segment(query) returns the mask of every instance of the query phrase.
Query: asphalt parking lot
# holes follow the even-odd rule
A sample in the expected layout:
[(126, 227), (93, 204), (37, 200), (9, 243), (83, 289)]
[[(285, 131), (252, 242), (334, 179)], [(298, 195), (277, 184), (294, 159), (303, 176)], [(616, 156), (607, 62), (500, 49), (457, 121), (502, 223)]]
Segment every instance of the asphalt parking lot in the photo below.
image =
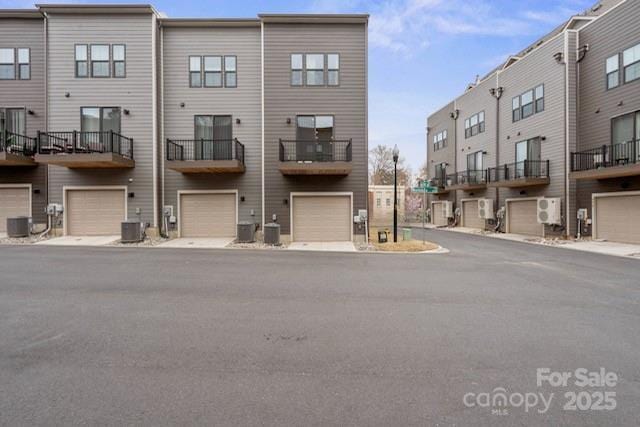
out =
[[(452, 250), (447, 255), (399, 255), (264, 251), (95, 248), (16, 246), (0, 246), (0, 425), (127, 424), (292, 425), (637, 425), (640, 393), (640, 261), (431, 230), (426, 237)], [(571, 378), (566, 386), (536, 385), (536, 370), (545, 368), (551, 372), (604, 371), (616, 374), (615, 385), (578, 387)], [(615, 409), (594, 409), (599, 392), (615, 392)], [(483, 405), (484, 392), (494, 397), (502, 391), (515, 400), (505, 405)], [(565, 409), (570, 393), (589, 393), (590, 405), (579, 400), (576, 410)], [(539, 397), (536, 406), (517, 405), (517, 394), (533, 402), (532, 393), (552, 400), (546, 411)]]

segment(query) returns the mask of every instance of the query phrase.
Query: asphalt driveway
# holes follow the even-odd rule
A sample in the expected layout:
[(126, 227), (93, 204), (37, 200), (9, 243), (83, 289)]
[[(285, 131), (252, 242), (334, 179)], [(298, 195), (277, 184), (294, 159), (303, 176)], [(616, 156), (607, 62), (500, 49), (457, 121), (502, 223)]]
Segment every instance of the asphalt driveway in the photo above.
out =
[[(640, 402), (640, 261), (497, 240), (433, 230), (427, 237), (452, 251), (445, 255), (384, 255), (283, 251), (175, 250), (20, 246), (0, 247), (0, 425), (127, 424), (298, 425), (637, 425)], [(536, 386), (536, 369), (547, 368), (553, 371), (598, 370), (602, 367), (619, 378), (613, 387)], [(547, 412), (514, 404), (497, 408), (478, 405), (477, 397), (501, 387), (510, 395), (540, 393), (554, 398)], [(616, 392), (614, 410), (564, 409), (566, 392)]]

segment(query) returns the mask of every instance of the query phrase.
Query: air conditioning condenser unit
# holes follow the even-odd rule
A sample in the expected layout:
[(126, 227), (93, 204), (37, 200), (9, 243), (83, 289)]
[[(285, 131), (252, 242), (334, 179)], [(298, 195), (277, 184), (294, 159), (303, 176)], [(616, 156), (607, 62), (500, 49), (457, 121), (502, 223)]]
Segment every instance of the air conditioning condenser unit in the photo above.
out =
[(479, 218), (484, 219), (494, 219), (493, 199), (488, 199), (484, 198), (478, 200), (478, 214)]
[(554, 225), (558, 225), (562, 223), (561, 208), (561, 198), (539, 198), (537, 201), (537, 219), (538, 223), (543, 224)]

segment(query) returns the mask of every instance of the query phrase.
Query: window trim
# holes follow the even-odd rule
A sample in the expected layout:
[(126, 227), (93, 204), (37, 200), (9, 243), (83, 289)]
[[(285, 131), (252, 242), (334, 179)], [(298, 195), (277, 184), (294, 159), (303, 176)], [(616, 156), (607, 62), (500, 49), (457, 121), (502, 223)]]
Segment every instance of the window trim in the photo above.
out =
[[(88, 53), (89, 63), (89, 74), (91, 78), (96, 78), (100, 79), (105, 78), (111, 78), (111, 44), (96, 43), (88, 45), (90, 46)], [(102, 60), (96, 61), (93, 60), (92, 54), (94, 46), (106, 46), (108, 49), (108, 60), (106, 61)], [(94, 71), (93, 64), (94, 62), (99, 63), (106, 63), (107, 65), (108, 75), (104, 76), (95, 76)]]
[[(203, 71), (203, 57), (198, 55), (188, 55), (188, 76), (189, 88), (202, 88), (203, 86), (202, 69)], [(199, 67), (198, 71), (191, 71), (191, 58), (198, 58), (199, 62)], [(192, 78), (191, 79), (193, 73), (199, 73), (199, 85), (193, 85)]]
[[(486, 128), (486, 114), (484, 109), (473, 114), (466, 119), (464, 123), (465, 129), (465, 140), (475, 136), (485, 132)], [(470, 124), (474, 118), (476, 120), (476, 124)], [(480, 117), (482, 114), (482, 121), (480, 121)], [(474, 127), (477, 130), (474, 134)]]
[[(32, 72), (31, 65), (31, 48), (27, 47), (18, 47), (15, 54), (16, 60), (16, 80), (31, 80), (31, 70)], [(20, 50), (26, 50), (28, 55), (28, 62), (24, 63), (20, 62), (20, 56), (19, 54)], [(22, 75), (21, 70), (21, 65), (28, 65), (29, 69), (28, 77), (24, 78)]]
[(640, 80), (640, 75), (632, 80), (627, 81), (627, 69), (633, 66), (640, 65), (640, 59), (637, 60), (625, 66), (624, 63), (624, 53), (629, 50), (636, 48), (636, 47), (640, 49), (640, 43), (637, 43), (627, 48), (622, 50), (619, 54), (621, 57), (621, 61), (618, 62), (622, 67), (622, 74), (623, 84), (628, 84)]
[[(231, 140), (233, 140), (234, 127), (233, 124), (234, 123), (232, 114), (193, 114), (193, 133), (194, 141), (200, 140), (196, 138), (196, 125), (197, 117), (211, 117), (212, 121), (212, 126), (215, 127), (215, 117), (229, 117), (231, 125), (232, 136)], [(211, 139), (214, 141), (216, 139)]]
[(82, 113), (83, 109), (89, 109), (91, 108), (99, 110), (99, 114), (100, 128), (99, 132), (105, 132), (103, 126), (103, 109), (118, 109), (120, 112), (120, 133), (122, 133), (122, 122), (123, 108), (119, 106), (108, 106), (84, 105), (80, 107), (80, 132), (82, 132), (82, 119), (83, 115)]
[[(294, 52), (289, 54), (290, 64), (290, 78), (289, 82), (291, 87), (305, 87), (305, 54), (303, 53)], [(293, 55), (301, 55), (301, 68), (293, 68)], [(293, 84), (293, 72), (300, 72), (301, 74), (300, 84)]]
[[(326, 59), (326, 54), (317, 52), (308, 52), (304, 54), (304, 85), (311, 88), (320, 87), (327, 87), (326, 71), (327, 63)], [(318, 55), (322, 56), (323, 65), (322, 69), (309, 69), (307, 66), (307, 55)], [(322, 71), (322, 84), (309, 84), (307, 76), (309, 71), (315, 71), (313, 72)]]
[[(617, 53), (610, 56), (605, 59), (604, 69), (605, 73), (605, 87), (607, 91), (612, 90), (618, 87), (620, 87), (623, 82), (620, 78), (621, 72), (620, 68), (621, 64), (621, 53)], [(611, 72), (607, 72), (607, 66), (608, 60), (614, 58), (614, 56), (617, 60), (617, 66), (616, 70)], [(618, 83), (614, 86), (609, 86), (609, 76), (617, 72), (618, 78)]]
[(13, 62), (11, 63), (0, 63), (0, 65), (5, 66), (12, 66), (13, 68), (13, 77), (11, 78), (0, 78), (0, 80), (4, 80), (7, 81), (12, 80), (16, 80), (18, 79), (18, 75), (16, 67), (17, 63), (17, 50), (18, 49), (9, 47), (5, 48), (3, 47), (2, 49), (12, 50)]
[[(328, 87), (339, 87), (341, 84), (341, 75), (340, 71), (341, 65), (341, 55), (338, 53), (327, 53), (326, 56), (326, 82)], [(338, 67), (337, 69), (329, 68), (329, 55), (336, 55), (338, 58)], [(338, 84), (331, 84), (329, 80), (329, 73), (333, 71), (336, 72), (338, 77), (337, 82), (338, 80)]]
[[(512, 123), (518, 122), (518, 121), (522, 120), (520, 106), (521, 108), (521, 100), (520, 95), (518, 95), (512, 98)], [(514, 101), (517, 100), (517, 105), (514, 109)], [(516, 112), (517, 114), (517, 119), (516, 116)]]
[[(201, 58), (201, 88), (210, 88), (214, 89), (219, 88), (223, 88), (225, 83), (224, 70), (224, 55), (202, 55)], [(206, 64), (206, 58), (220, 58), (220, 71), (206, 71), (205, 62)], [(207, 73), (212, 74), (220, 73), (220, 85), (207, 85), (206, 80)]]
[[(223, 84), (225, 88), (238, 88), (238, 60), (237, 55), (224, 55), (223, 60), (222, 67), (224, 76), (223, 77)], [(235, 71), (227, 71), (226, 66), (227, 58), (234, 58), (235, 64)], [(235, 85), (230, 86), (227, 82), (227, 74), (235, 74)]]
[[(127, 55), (126, 50), (126, 44), (120, 43), (116, 43), (111, 45), (111, 49), (110, 53), (112, 72), (113, 78), (126, 78), (127, 74), (126, 59)], [(123, 46), (124, 60), (116, 60), (112, 49), (116, 46)], [(124, 66), (124, 75), (120, 76), (116, 75), (116, 63), (122, 63)]]
[[(89, 78), (90, 73), (89, 58), (89, 44), (74, 44), (74, 74), (75, 78)], [(80, 46), (84, 46), (86, 55), (86, 60), (77, 60), (77, 48)], [(86, 62), (86, 75), (78, 75), (78, 62)]]
[[(544, 83), (537, 86), (533, 89), (534, 114), (536, 114), (544, 112), (546, 106), (545, 99), (545, 93), (546, 91)], [(537, 98), (537, 90), (538, 88), (542, 88), (542, 96), (541, 98)], [(538, 109), (538, 101), (542, 101), (542, 107), (539, 111)]]

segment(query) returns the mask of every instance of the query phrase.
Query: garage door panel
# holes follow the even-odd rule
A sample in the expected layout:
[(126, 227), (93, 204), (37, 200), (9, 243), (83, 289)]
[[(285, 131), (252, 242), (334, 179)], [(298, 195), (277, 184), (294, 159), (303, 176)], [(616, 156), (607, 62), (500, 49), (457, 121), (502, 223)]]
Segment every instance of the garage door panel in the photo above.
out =
[(298, 241), (351, 241), (351, 200), (349, 196), (293, 196), (293, 240)]
[(470, 200), (468, 201), (463, 201), (462, 204), (463, 225), (464, 227), (481, 229), (485, 229), (485, 223), (483, 219), (478, 216), (478, 200)]
[(445, 216), (443, 212), (443, 202), (433, 202), (431, 210), (432, 214), (432, 223), (437, 226), (444, 226), (448, 225), (448, 220)]
[(6, 232), (6, 222), (7, 218), (19, 216), (29, 216), (30, 213), (29, 188), (23, 187), (9, 187), (7, 188), (0, 188), (0, 232)]
[(521, 201), (509, 201), (507, 211), (509, 226), (508, 233), (538, 236), (542, 236), (542, 225), (537, 222), (537, 200), (525, 200)]
[(66, 234), (71, 235), (93, 236), (96, 235), (119, 235), (121, 231), (121, 222), (126, 218), (125, 205), (125, 190), (67, 190), (65, 213), (67, 216), (66, 222), (67, 230)]
[(236, 193), (220, 193), (216, 194), (210, 193), (203, 193), (201, 194), (182, 194), (180, 197), (180, 233), (181, 237), (235, 237), (237, 221), (236, 216)]
[(640, 221), (640, 195), (621, 195), (619, 196), (597, 197), (595, 199), (596, 230), (594, 238), (616, 242), (640, 244), (640, 226), (638, 222)]

